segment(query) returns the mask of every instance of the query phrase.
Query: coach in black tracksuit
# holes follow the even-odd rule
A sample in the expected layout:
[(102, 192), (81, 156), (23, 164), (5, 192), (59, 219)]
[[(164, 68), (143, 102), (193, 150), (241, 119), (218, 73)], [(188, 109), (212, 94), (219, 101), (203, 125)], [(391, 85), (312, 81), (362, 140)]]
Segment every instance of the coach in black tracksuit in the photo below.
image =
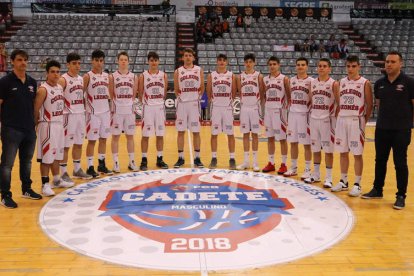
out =
[(376, 152), (375, 173), (374, 188), (368, 193), (361, 196), (366, 199), (383, 197), (383, 188), (386, 174), (388, 157), (392, 148), (397, 181), (397, 187), (396, 200), (393, 206), (396, 210), (405, 208), (405, 200), (408, 182), (407, 150), (411, 140), (411, 129), (413, 125), (414, 84), (414, 79), (401, 72), (401, 68), (403, 63), (401, 54), (395, 51), (388, 53), (386, 60), (385, 69), (387, 74), (376, 82), (374, 88), (374, 92), (377, 104), (379, 108), (375, 134), (375, 148)]

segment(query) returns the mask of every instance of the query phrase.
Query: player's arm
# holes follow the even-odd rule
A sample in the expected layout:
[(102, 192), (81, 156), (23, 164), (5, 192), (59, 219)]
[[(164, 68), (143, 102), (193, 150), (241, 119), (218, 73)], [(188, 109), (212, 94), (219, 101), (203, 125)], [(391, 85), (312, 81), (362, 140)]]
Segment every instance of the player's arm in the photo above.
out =
[(241, 98), (241, 79), (240, 75), (237, 75), (236, 78), (236, 82), (237, 92), (236, 92), (239, 97)]
[(265, 87), (263, 79), (263, 75), (261, 74), (260, 73), (258, 78), (259, 80), (259, 91), (260, 97), (262, 104), (265, 100)]
[(83, 87), (84, 85), (83, 89), (85, 93), (86, 92), (87, 94), (87, 89), (89, 84), (90, 78), (89, 74), (87, 73), (85, 73), (83, 77)]
[(337, 106), (335, 112), (335, 117), (337, 117), (339, 113), (340, 109), (340, 101), (339, 86), (339, 82), (337, 81), (335, 81), (333, 85), (334, 100), (335, 100)]
[(237, 78), (235, 74), (233, 72), (232, 77), (232, 89), (231, 87), (232, 95), (232, 99), (234, 100), (236, 96), (237, 90)]
[(212, 96), (212, 83), (211, 74), (212, 73), (208, 74), (207, 79), (207, 89), (208, 101), (211, 102)]
[(143, 74), (140, 74), (139, 78), (138, 79), (138, 96), (141, 103), (142, 103), (144, 91), (144, 78)]
[(178, 69), (176, 69), (174, 73), (174, 91), (177, 98), (178, 98), (178, 97), (180, 93), (179, 89), (178, 76)]
[(110, 74), (109, 77), (109, 95), (111, 100), (114, 100), (115, 96), (114, 85), (114, 78), (112, 74)]
[(290, 82), (289, 78), (286, 76), (285, 75), (284, 81), (284, 85), (287, 98), (287, 102), (290, 103), (291, 99), (291, 95)]
[(64, 77), (60, 77), (59, 81), (58, 79), (58, 84), (62, 86), (63, 90), (63, 92), (66, 88), (66, 79)]
[(46, 98), (47, 94), (47, 92), (45, 88), (44, 87), (40, 87), (37, 91), (34, 103), (34, 121), (36, 126), (38, 123), (39, 117), (39, 113), (40, 109)]
[(137, 97), (138, 91), (138, 76), (134, 74), (134, 78), (133, 91), (133, 100)]
[(365, 84), (364, 91), (365, 101), (366, 107), (365, 122), (367, 123), (368, 121), (371, 116), (373, 108), (373, 99), (372, 86), (369, 80), (367, 80)]
[(165, 101), (167, 97), (168, 85), (168, 76), (165, 72), (164, 75), (164, 101)]
[(200, 68), (200, 89), (199, 93), (200, 97), (204, 94), (205, 89), (204, 78), (204, 72), (202, 68)]

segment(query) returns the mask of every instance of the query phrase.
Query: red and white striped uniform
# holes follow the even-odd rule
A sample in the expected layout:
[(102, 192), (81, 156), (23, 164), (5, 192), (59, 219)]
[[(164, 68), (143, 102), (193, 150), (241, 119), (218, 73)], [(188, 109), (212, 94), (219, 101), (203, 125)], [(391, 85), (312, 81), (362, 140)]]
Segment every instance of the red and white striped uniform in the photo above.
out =
[(231, 106), (232, 102), (232, 96), (233, 76), (233, 72), (227, 71), (224, 73), (219, 73), (216, 71), (211, 72), (212, 90), (212, 102), (213, 106)]
[(96, 74), (91, 71), (88, 72), (89, 78), (89, 82), (88, 86), (86, 90), (86, 112), (93, 114), (97, 114), (104, 113), (109, 111), (109, 101), (108, 103), (109, 95), (109, 77), (107, 73), (103, 72), (100, 74)]
[(305, 113), (309, 112), (310, 106), (310, 95), (311, 83), (314, 79), (312, 77), (308, 77), (304, 79), (301, 79), (295, 76), (290, 79), (291, 95), (291, 103), (289, 111), (292, 112), (296, 112)]
[(186, 68), (182, 66), (178, 68), (178, 79), (179, 91), (178, 100), (182, 102), (187, 102), (198, 101), (200, 97), (199, 95), (201, 87), (201, 68), (195, 65), (191, 68)]
[(338, 116), (348, 117), (349, 116), (365, 116), (365, 95), (364, 93), (367, 80), (366, 78), (362, 77), (356, 80), (350, 80), (347, 76), (346, 78), (341, 79), (339, 85), (340, 103), (339, 101), (340, 109)]
[(67, 72), (61, 76), (65, 79), (66, 86), (63, 92), (65, 104), (64, 109), (64, 114), (80, 114), (85, 112), (84, 99), (83, 82), (83, 78), (78, 75), (74, 77), (70, 76)]
[(266, 98), (265, 104), (265, 108), (286, 108), (287, 106), (287, 100), (286, 91), (284, 83), (285, 75), (279, 73), (279, 75), (275, 77), (270, 76), (265, 76), (263, 80), (264, 81), (265, 89), (265, 100)]
[(131, 71), (126, 74), (121, 74), (118, 70), (112, 74), (114, 82), (114, 96), (112, 108), (112, 112), (116, 114), (130, 114), (134, 113), (133, 110), (133, 101), (135, 76)]
[(152, 74), (148, 71), (144, 71), (143, 74), (144, 81), (144, 85), (143, 104), (152, 106), (153, 105), (164, 105), (165, 89), (165, 73), (159, 70), (156, 74)]
[(39, 122), (63, 122), (64, 102), (63, 90), (62, 86), (58, 85), (52, 87), (45, 81), (40, 87), (45, 88), (47, 92), (46, 97), (44, 102), (40, 108), (39, 115)]
[(251, 74), (247, 74), (246, 72), (242, 72), (240, 76), (241, 88), (241, 105), (250, 106), (254, 106), (259, 104), (260, 98), (260, 97), (259, 77), (260, 73), (256, 71)]
[(311, 86), (312, 105), (311, 108), (311, 118), (316, 119), (324, 119), (335, 115), (335, 100), (333, 91), (333, 87), (335, 80), (330, 78), (326, 81), (320, 81), (319, 78), (312, 81)]

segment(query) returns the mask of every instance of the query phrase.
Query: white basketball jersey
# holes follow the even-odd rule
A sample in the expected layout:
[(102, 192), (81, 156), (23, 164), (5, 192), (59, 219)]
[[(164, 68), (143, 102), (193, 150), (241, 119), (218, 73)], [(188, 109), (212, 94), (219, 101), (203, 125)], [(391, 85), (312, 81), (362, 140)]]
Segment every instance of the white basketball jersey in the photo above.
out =
[(258, 105), (258, 104), (260, 100), (259, 77), (259, 72), (255, 71), (255, 72), (251, 74), (247, 74), (243, 71), (240, 76), (241, 88), (241, 105), (251, 106)]
[(156, 74), (152, 74), (147, 71), (144, 71), (143, 74), (144, 81), (144, 85), (143, 104), (148, 105), (164, 105), (165, 87), (165, 73), (159, 70)]
[(64, 102), (63, 90), (62, 86), (58, 84), (54, 87), (50, 86), (47, 82), (43, 82), (40, 87), (46, 88), (46, 97), (44, 102), (40, 108), (39, 115), (39, 122), (63, 122)]
[(109, 111), (109, 101), (108, 103), (109, 95), (109, 77), (107, 73), (103, 72), (100, 74), (96, 74), (89, 70), (89, 83), (86, 92), (86, 111), (89, 113), (96, 114), (103, 113)]
[(178, 71), (179, 93), (178, 99), (182, 102), (186, 102), (197, 101), (199, 100), (199, 95), (201, 84), (201, 68), (195, 65), (191, 68), (186, 68), (182, 66), (177, 69)]
[(126, 74), (121, 74), (118, 70), (112, 74), (114, 82), (114, 96), (112, 108), (112, 112), (116, 114), (133, 114), (133, 104), (134, 86), (135, 76), (131, 71)]
[(66, 86), (63, 92), (65, 100), (64, 114), (73, 113), (79, 114), (85, 112), (84, 102), (83, 79), (82, 77), (78, 75), (74, 77), (70, 76), (67, 72), (61, 76), (65, 79)]
[(291, 104), (289, 108), (290, 112), (305, 113), (309, 112), (310, 106), (310, 95), (311, 83), (314, 79), (312, 77), (308, 77), (303, 79), (301, 79), (295, 76), (290, 79), (291, 97)]
[(333, 85), (336, 80), (330, 78), (326, 81), (321, 81), (318, 79), (313, 80), (311, 84), (312, 105), (311, 108), (311, 118), (318, 119), (324, 119), (335, 115), (335, 102), (333, 90)]
[(270, 76), (265, 76), (263, 80), (264, 80), (265, 90), (265, 99), (266, 97), (265, 106), (267, 108), (286, 108), (287, 106), (287, 99), (285, 85), (284, 83), (285, 75), (279, 73), (279, 75), (275, 77)]
[(366, 78), (362, 77), (356, 80), (351, 80), (347, 77), (340, 80), (340, 104), (340, 110), (338, 116), (361, 116), (365, 115), (365, 93), (364, 95), (365, 88), (365, 84), (367, 80)]
[(232, 103), (232, 93), (233, 77), (233, 73), (228, 71), (224, 73), (219, 73), (216, 71), (211, 72), (212, 90), (212, 104), (215, 106), (230, 106)]

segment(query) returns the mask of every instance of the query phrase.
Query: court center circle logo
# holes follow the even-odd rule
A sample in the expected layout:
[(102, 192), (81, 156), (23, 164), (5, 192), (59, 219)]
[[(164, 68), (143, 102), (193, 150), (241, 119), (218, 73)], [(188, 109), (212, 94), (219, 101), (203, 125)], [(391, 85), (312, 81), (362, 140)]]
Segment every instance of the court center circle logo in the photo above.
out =
[(344, 202), (329, 192), (317, 187), (274, 175), (241, 171), (198, 169), (172, 169), (122, 174), (79, 185), (56, 196), (43, 207), (39, 219), (43, 231), (56, 242), (79, 253), (113, 263), (144, 268), (172, 270), (220, 270), (254, 268), (288, 262), (314, 254), (330, 247), (346, 237), (352, 229), (354, 222), (354, 214)]

